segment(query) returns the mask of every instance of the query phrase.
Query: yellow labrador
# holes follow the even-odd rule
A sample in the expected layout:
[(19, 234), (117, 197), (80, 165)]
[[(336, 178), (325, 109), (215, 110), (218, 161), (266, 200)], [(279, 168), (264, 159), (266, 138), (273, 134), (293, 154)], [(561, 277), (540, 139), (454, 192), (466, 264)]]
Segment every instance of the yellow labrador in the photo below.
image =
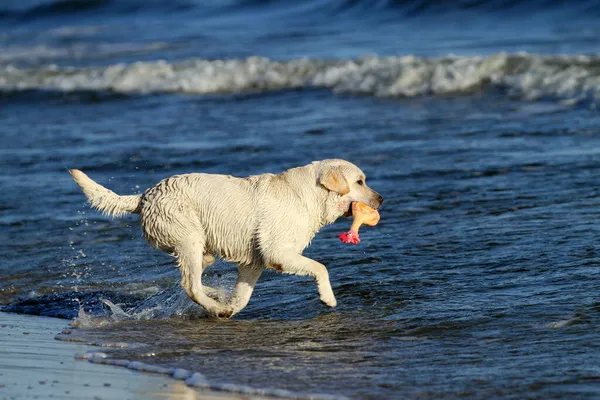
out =
[[(301, 254), (321, 227), (332, 223), (342, 215), (350, 216), (352, 201), (360, 201), (378, 209), (384, 200), (381, 196), (367, 186), (365, 174), (354, 164), (340, 159), (329, 159), (290, 169), (279, 174), (264, 174), (241, 178), (225, 175), (196, 173), (177, 175), (163, 180), (140, 195), (120, 196), (98, 184), (79, 170), (70, 170), (71, 175), (87, 197), (91, 205), (105, 214), (117, 217), (126, 213), (139, 213), (145, 239), (154, 247), (176, 257), (182, 274), (181, 284), (190, 298), (203, 307), (212, 316), (229, 318), (247, 305), (259, 276), (266, 267), (285, 273), (311, 276), (316, 280), (321, 301), (329, 307), (335, 307), (337, 303), (330, 284), (327, 268), (323, 265)], [(226, 302), (218, 301), (217, 290), (202, 285), (202, 272), (214, 262), (216, 256), (238, 265), (238, 277), (232, 297)]]

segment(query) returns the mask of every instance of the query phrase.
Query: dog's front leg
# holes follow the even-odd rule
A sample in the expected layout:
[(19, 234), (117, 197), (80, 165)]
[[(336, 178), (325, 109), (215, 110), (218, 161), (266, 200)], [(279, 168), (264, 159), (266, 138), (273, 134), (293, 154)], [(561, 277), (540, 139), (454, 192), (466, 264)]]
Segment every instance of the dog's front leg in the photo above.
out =
[(300, 254), (286, 253), (285, 255), (276, 257), (274, 262), (270, 263), (270, 267), (284, 273), (307, 276), (313, 277), (317, 283), (320, 299), (324, 304), (330, 307), (336, 307), (337, 303), (330, 283), (328, 271), (324, 265)]

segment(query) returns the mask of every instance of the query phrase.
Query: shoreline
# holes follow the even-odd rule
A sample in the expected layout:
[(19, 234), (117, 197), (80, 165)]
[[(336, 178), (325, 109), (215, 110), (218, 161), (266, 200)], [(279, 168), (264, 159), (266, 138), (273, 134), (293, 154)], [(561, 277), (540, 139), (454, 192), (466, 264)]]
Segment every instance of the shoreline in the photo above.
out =
[(54, 337), (66, 327), (68, 321), (55, 318), (0, 312), (0, 399), (57, 398), (103, 400), (112, 399), (203, 399), (257, 399), (262, 397), (193, 389), (180, 380), (156, 373), (146, 373), (126, 368), (104, 365), (75, 358), (78, 354), (97, 353), (99, 348), (83, 343), (58, 341)]

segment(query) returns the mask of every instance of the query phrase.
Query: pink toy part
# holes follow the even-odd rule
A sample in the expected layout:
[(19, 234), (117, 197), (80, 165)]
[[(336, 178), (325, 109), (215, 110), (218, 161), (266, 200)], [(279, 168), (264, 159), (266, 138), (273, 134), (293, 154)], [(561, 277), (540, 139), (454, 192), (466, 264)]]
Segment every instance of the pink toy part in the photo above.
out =
[(351, 231), (340, 233), (338, 236), (343, 243), (357, 244), (361, 241), (359, 237), (358, 232), (352, 231), (351, 229)]

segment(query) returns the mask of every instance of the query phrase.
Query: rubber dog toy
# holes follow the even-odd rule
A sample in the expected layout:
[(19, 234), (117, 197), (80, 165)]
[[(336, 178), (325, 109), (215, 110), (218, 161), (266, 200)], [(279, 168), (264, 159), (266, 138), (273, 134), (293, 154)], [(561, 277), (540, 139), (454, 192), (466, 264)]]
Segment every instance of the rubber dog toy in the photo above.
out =
[(379, 222), (380, 216), (377, 210), (374, 209), (361, 202), (352, 202), (352, 208), (353, 222), (349, 231), (348, 232), (340, 233), (338, 236), (343, 243), (359, 244), (360, 240), (358, 231), (361, 225), (375, 226)]

